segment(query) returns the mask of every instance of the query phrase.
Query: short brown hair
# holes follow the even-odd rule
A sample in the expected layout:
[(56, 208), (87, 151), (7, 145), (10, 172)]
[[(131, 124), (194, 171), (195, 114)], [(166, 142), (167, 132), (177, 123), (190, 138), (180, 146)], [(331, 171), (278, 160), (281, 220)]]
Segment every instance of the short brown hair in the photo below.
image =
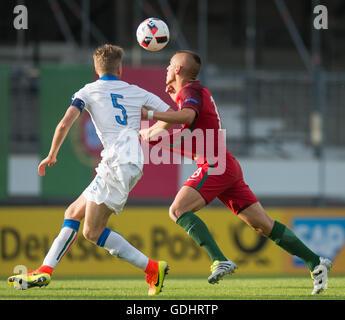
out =
[(105, 44), (105, 45), (99, 47), (95, 50), (93, 54), (94, 62), (102, 72), (107, 74), (108, 73), (113, 74), (121, 63), (124, 56), (124, 51), (121, 47), (109, 44)]
[(200, 56), (196, 53), (190, 50), (180, 50), (176, 52), (176, 54), (180, 54), (180, 53), (184, 54), (188, 54), (188, 55), (191, 59), (192, 57), (191, 62), (188, 66), (188, 72), (190, 76), (192, 79), (196, 79), (200, 71), (201, 67), (201, 60)]

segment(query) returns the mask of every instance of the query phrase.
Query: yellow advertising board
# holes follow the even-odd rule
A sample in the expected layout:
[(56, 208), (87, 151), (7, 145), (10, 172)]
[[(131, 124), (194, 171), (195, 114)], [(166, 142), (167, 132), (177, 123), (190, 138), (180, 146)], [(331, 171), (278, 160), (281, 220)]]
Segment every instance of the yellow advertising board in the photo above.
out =
[[(110, 218), (109, 227), (124, 236), (127, 240), (152, 259), (168, 261), (171, 268), (169, 275), (208, 275), (211, 262), (206, 252), (193, 242), (186, 233), (169, 218), (167, 207), (127, 207), (121, 214)], [(237, 263), (239, 267), (237, 274), (242, 275), (301, 273), (309, 273), (304, 266), (270, 240), (260, 236), (229, 210), (216, 207), (208, 207), (198, 213), (208, 226), (219, 246), (226, 256)], [(59, 233), (63, 220), (65, 207), (1, 207), (0, 212), (0, 276), (10, 276), (14, 271), (16, 266), (21, 265), (34, 269), (40, 266), (55, 237)], [(312, 236), (308, 241), (315, 241), (319, 246), (320, 236), (328, 236), (328, 246), (331, 246), (333, 240), (338, 244), (331, 250), (327, 247), (323, 248), (328, 252), (334, 253), (335, 264), (332, 272), (345, 273), (345, 256), (344, 243), (340, 244), (341, 230), (345, 215), (345, 210), (326, 210), (318, 212), (306, 209), (267, 209), (271, 217), (299, 230), (302, 236), (307, 230)], [(84, 239), (81, 225), (77, 239), (69, 251), (63, 258), (54, 272), (54, 276), (88, 275), (93, 276), (142, 275), (141, 271)]]
[[(152, 259), (165, 259), (171, 267), (170, 275), (205, 275), (209, 273), (210, 261), (208, 255), (189, 238), (187, 234), (168, 217), (168, 208), (128, 207), (119, 215), (110, 217), (109, 227), (121, 234), (131, 243)], [(39, 267), (52, 242), (60, 230), (62, 224), (65, 209), (61, 207), (25, 207), (15, 208), (0, 208), (0, 276), (6, 276), (12, 273), (16, 265), (23, 265), (33, 269)], [(206, 222), (220, 247), (227, 256), (239, 264), (239, 274), (278, 273), (282, 271), (282, 252), (270, 240), (260, 237), (227, 209), (209, 208), (203, 210), (199, 213), (201, 218)], [(77, 239), (70, 250), (64, 257), (55, 270), (54, 275), (140, 275), (141, 271), (127, 263), (110, 255), (106, 250), (100, 248), (84, 239), (81, 225)], [(272, 211), (272, 215), (277, 217), (281, 211)]]
[[(313, 251), (319, 255), (330, 259), (333, 263), (331, 274), (345, 274), (345, 208), (292, 208), (283, 210), (283, 214), (286, 220), (286, 224), (291, 227), (299, 238)], [(293, 257), (289, 255), (284, 255), (284, 273), (305, 273), (305, 269), (304, 265), (297, 257)]]

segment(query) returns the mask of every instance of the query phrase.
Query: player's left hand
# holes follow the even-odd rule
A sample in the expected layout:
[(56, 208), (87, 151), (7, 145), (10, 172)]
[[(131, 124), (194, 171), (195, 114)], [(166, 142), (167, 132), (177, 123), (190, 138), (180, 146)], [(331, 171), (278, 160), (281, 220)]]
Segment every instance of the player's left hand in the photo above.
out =
[(50, 167), (56, 163), (56, 158), (51, 156), (47, 156), (46, 158), (42, 160), (38, 167), (38, 172), (40, 176), (45, 176), (45, 169), (47, 165)]
[(144, 128), (146, 129), (141, 129), (139, 132), (139, 134), (140, 136), (143, 141), (148, 141), (146, 142), (150, 141), (150, 128)]

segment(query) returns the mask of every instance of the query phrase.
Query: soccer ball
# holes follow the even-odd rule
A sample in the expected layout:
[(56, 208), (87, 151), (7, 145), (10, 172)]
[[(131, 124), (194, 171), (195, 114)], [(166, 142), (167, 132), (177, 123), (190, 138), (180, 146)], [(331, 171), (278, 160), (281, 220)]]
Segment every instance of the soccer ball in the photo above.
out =
[(170, 36), (169, 29), (165, 22), (157, 18), (149, 18), (145, 20), (138, 26), (136, 34), (137, 40), (140, 46), (145, 49), (149, 51), (158, 51), (164, 48), (168, 44)]

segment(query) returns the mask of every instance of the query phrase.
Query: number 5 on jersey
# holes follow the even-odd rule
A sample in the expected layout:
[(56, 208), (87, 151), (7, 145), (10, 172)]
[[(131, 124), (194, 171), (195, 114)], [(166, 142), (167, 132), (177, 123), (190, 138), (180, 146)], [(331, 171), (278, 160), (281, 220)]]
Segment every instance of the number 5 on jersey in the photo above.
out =
[(120, 103), (119, 105), (117, 99), (119, 98), (123, 98), (123, 96), (122, 95), (114, 94), (110, 93), (113, 105), (114, 109), (115, 108), (121, 109), (123, 118), (117, 115), (116, 114), (115, 119), (119, 124), (123, 125), (127, 125), (127, 115), (126, 110)]

